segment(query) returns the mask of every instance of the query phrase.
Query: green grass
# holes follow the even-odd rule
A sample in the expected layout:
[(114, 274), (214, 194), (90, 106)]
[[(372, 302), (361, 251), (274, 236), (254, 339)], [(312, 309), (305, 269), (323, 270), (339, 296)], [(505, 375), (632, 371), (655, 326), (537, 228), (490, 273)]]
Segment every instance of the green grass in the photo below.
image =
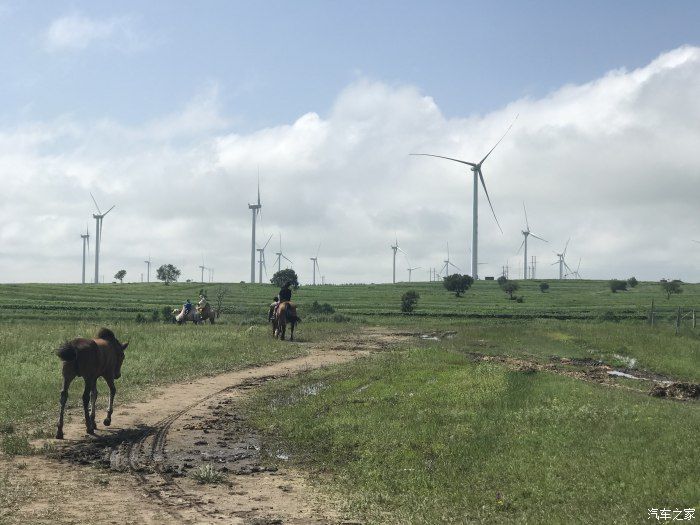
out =
[(700, 502), (697, 474), (700, 451), (695, 445), (700, 427), (697, 404), (662, 401), (635, 393), (602, 387), (547, 373), (526, 374), (491, 364), (475, 364), (459, 353), (431, 347), (364, 360), (339, 368), (312, 373), (302, 378), (266, 386), (249, 407), (252, 420), (267, 435), (266, 450), (273, 456), (282, 447), (297, 464), (330, 475), (335, 489), (350, 501), (351, 509), (371, 523), (628, 523), (645, 521), (649, 507), (697, 508)]
[(207, 464), (208, 465), (203, 465), (193, 470), (189, 475), (199, 483), (204, 484), (218, 484), (223, 482), (226, 478), (222, 472), (214, 469), (211, 465)]
[[(667, 300), (658, 283), (642, 283), (627, 292), (610, 293), (606, 281), (549, 281), (551, 288), (546, 294), (539, 291), (539, 281), (521, 281), (517, 295), (525, 297), (523, 303), (510, 302), (494, 281), (479, 281), (461, 298), (456, 298), (444, 289), (441, 283), (406, 283), (373, 285), (303, 286), (293, 296), (303, 313), (314, 301), (330, 304), (338, 313), (355, 317), (374, 318), (400, 317), (400, 298), (407, 290), (416, 290), (421, 296), (413, 317), (529, 318), (597, 319), (608, 314), (623, 319), (645, 320), (653, 299), (659, 312), (660, 322), (667, 323), (677, 307), (700, 308), (700, 284), (684, 284), (682, 294)], [(39, 284), (0, 285), (0, 305), (7, 319), (49, 319), (111, 321), (116, 319), (133, 320), (139, 313), (149, 318), (154, 309), (159, 311), (165, 306), (176, 307), (188, 299), (195, 300), (201, 287), (207, 290), (210, 300), (214, 300), (216, 290), (222, 287), (228, 291), (223, 304), (224, 312), (242, 319), (264, 319), (267, 306), (278, 290), (272, 285), (175, 283), (169, 286), (158, 283), (142, 284), (71, 285)]]
[[(156, 385), (180, 381), (263, 363), (277, 361), (299, 355), (304, 351), (302, 347), (272, 339), (265, 326), (243, 327), (232, 324), (218, 324), (204, 326), (118, 322), (109, 325), (121, 341), (130, 343), (122, 369), (122, 376), (117, 382), (116, 408), (129, 400), (145, 396), (149, 388)], [(61, 342), (76, 337), (93, 337), (100, 325), (88, 322), (26, 321), (0, 324), (0, 428), (23, 421), (36, 423), (50, 429), (55, 423), (58, 407), (58, 396), (61, 386), (60, 360), (52, 353)], [(333, 335), (340, 325), (317, 325), (310, 323), (298, 329), (298, 340), (319, 340)], [(80, 406), (83, 383), (78, 377), (73, 383), (69, 395), (69, 407)], [(106, 386), (100, 381), (97, 386), (101, 393), (98, 403), (106, 403)], [(352, 330), (349, 326), (343, 324), (343, 331)]]

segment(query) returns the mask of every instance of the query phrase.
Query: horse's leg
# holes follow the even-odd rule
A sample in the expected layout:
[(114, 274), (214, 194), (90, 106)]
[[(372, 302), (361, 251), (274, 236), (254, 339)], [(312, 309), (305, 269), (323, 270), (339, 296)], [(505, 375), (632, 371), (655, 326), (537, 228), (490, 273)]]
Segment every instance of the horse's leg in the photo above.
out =
[(89, 409), (89, 404), (92, 387), (92, 378), (88, 377), (85, 377), (85, 383), (84, 390), (82, 398), (84, 411), (85, 422), (86, 426), (86, 430), (88, 434), (94, 434), (94, 430), (92, 426), (92, 422), (90, 418)]
[(72, 368), (72, 362), (71, 365), (71, 369), (68, 371), (65, 363), (63, 369), (63, 386), (60, 395), (60, 412), (57, 426), (56, 439), (63, 439), (63, 429), (65, 405), (67, 403), (69, 387), (72, 381), (76, 376)]
[(113, 412), (113, 408), (114, 398), (116, 393), (116, 389), (113, 378), (108, 378), (110, 379), (105, 378), (109, 389), (109, 403), (108, 407), (107, 416), (102, 423), (106, 426), (111, 426), (111, 417)]
[(281, 340), (285, 340), (286, 328), (286, 322), (281, 322), (280, 325), (280, 338)]
[(96, 378), (92, 385), (90, 401), (91, 405), (91, 409), (90, 418), (92, 427), (94, 430), (97, 426), (95, 420), (96, 405), (97, 393), (98, 395), (97, 388), (97, 380)]
[(294, 341), (294, 331), (296, 323), (294, 322), (292, 322), (290, 326), (291, 333), (290, 334), (290, 341)]

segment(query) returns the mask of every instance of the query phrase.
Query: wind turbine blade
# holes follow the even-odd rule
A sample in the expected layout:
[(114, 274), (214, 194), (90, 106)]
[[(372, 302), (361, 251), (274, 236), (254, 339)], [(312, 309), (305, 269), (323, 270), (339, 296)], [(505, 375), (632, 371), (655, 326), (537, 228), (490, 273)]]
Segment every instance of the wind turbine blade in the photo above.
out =
[(528, 218), (525, 205), (523, 201), (523, 207), (525, 215), (526, 221), (526, 228), (529, 233), (530, 228), (529, 227), (529, 225)]
[(286, 260), (293, 265), (294, 264), (293, 261), (292, 261), (288, 258), (282, 254), (281, 256)]
[(451, 262), (448, 264), (453, 267), (457, 270), (461, 272), (462, 270), (457, 266)]
[(260, 198), (260, 182), (259, 173), (259, 169), (258, 167), (258, 171), (257, 190), (257, 205), (259, 206), (261, 205)]
[(113, 205), (108, 211), (103, 214), (103, 217), (107, 215), (111, 210), (115, 208), (115, 205)]
[(516, 253), (516, 255), (519, 254), (525, 243), (525, 241), (526, 237), (524, 237), (522, 242), (519, 248)]
[(531, 233), (530, 232), (530, 236), (540, 240), (544, 242), (548, 242), (548, 241)]
[(98, 211), (98, 214), (102, 214), (101, 213), (100, 209), (92, 193), (90, 192), (91, 197)]
[(412, 153), (408, 155), (417, 156), (429, 156), (449, 160), (468, 165), (476, 168), (476, 164), (458, 159), (442, 156), (430, 154), (418, 154)]
[(319, 243), (317, 250), (316, 257), (317, 259), (320, 251), (320, 249), (321, 243)]
[(273, 235), (272, 233), (263, 247), (262, 249), (265, 250), (265, 249), (269, 243), (273, 236)]
[(478, 164), (480, 167), (488, 157), (495, 149), (505, 137), (513, 126), (519, 115), (520, 114), (518, 114), (508, 128), (501, 138), (498, 141), (486, 155)]
[(490, 197), (486, 188), (482, 172), (480, 168), (478, 168), (478, 172), (481, 183), (485, 193), (493, 215), (498, 227), (502, 234), (504, 232), (503, 231), (498, 220), (496, 216), (495, 211), (490, 200)]
[(562, 254), (562, 257), (564, 257), (566, 253), (568, 247), (569, 241), (570, 243), (570, 238), (569, 238), (566, 243), (565, 248)]
[(402, 253), (407, 256), (406, 252), (399, 247), (397, 245), (397, 250), (401, 252)]
[(693, 242), (700, 244), (700, 241), (696, 240), (693, 240)]

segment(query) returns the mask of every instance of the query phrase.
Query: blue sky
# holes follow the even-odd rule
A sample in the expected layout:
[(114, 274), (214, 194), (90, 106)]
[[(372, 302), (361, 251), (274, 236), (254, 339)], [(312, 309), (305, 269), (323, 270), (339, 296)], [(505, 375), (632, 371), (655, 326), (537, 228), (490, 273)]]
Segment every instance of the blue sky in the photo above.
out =
[[(436, 99), (446, 117), (486, 113), (521, 97), (540, 97), (565, 84), (586, 82), (620, 66), (630, 69), (642, 66), (661, 53), (684, 44), (697, 44), (700, 6), (697, 2), (400, 2), (364, 1), (342, 2), (317, 1), (285, 2), (66, 2), (46, 2), (5, 2), (0, 21), (0, 58), (6, 79), (0, 87), (0, 94), (10, 109), (3, 119), (41, 118), (69, 113), (82, 118), (111, 117), (130, 123), (148, 120), (182, 105), (211, 82), (220, 85), (223, 110), (236, 120), (237, 129), (248, 130), (291, 120), (308, 111), (326, 112), (340, 90), (361, 75), (391, 83), (413, 84)], [(52, 21), (73, 14), (97, 21), (121, 19), (131, 36), (91, 40), (84, 49), (47, 50), (45, 34)]]
[(307, 259), (322, 245), (319, 262), (329, 282), (385, 282), (391, 278), (391, 243), (397, 235), (409, 258), (402, 266), (440, 267), (449, 241), (452, 261), (469, 272), (472, 197), (469, 173), (445, 161), (407, 156), (420, 151), (474, 160), (482, 157), (519, 113), (517, 125), (484, 167), (484, 175), (504, 233), (499, 232), (480, 195), (480, 273), (497, 275), (506, 263), (514, 273), (522, 273), (522, 204), (526, 202), (532, 232), (549, 240), (549, 245), (530, 244), (529, 254), (539, 257), (538, 277), (556, 277), (555, 255), (568, 240), (571, 266), (581, 260), (582, 276), (699, 279), (697, 210), (700, 164), (696, 151), (700, 135), (700, 5), (696, 2), (83, 2), (0, 2), (0, 170), (5, 182), (0, 198), (0, 281), (75, 281), (79, 275), (80, 231), (93, 228), (91, 190), (103, 206), (118, 205), (105, 222), (102, 268), (107, 280), (120, 268), (128, 269), (128, 280), (138, 280), (149, 252), (156, 267), (166, 261), (183, 267), (183, 276), (194, 278), (203, 260), (221, 280), (245, 280), (249, 273), (249, 203), (254, 197), (258, 169), (262, 180), (263, 208), (260, 237), (281, 235), (303, 283), (311, 279)]

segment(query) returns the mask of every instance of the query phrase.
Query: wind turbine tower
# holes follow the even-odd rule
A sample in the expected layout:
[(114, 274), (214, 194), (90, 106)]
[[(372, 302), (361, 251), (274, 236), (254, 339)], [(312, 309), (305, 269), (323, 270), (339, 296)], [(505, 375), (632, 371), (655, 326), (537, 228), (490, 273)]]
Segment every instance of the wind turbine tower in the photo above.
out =
[(256, 232), (256, 218), (259, 213), (262, 207), (260, 199), (260, 192), (259, 177), (258, 180), (257, 204), (248, 204), (248, 208), (252, 211), (252, 229), (251, 252), (251, 273), (250, 282), (255, 284), (255, 272)]
[(407, 270), (409, 274), (408, 282), (411, 283), (412, 271), (422, 268), (420, 266), (418, 267), (411, 267), (407, 268)]
[(521, 231), (524, 237), (523, 242), (518, 250), (518, 254), (523, 247), (524, 247), (523, 277), (523, 278), (528, 280), (528, 271), (527, 250), (528, 236), (532, 236), (532, 237), (545, 242), (549, 242), (537, 236), (530, 231), (526, 210), (524, 203), (523, 202), (523, 206), (526, 222), (526, 230)]
[(203, 264), (198, 267), (201, 271), (201, 282), (203, 285), (204, 281), (204, 270), (209, 268), (205, 267)]
[(259, 253), (259, 261), (258, 259), (259, 267), (259, 284), (262, 284), (262, 279), (263, 267), (266, 273), (266, 267), (265, 260), (264, 251), (269, 243), (273, 235), (271, 234), (268, 240), (262, 248), (256, 248)]
[(86, 227), (86, 233), (81, 235), (83, 247), (82, 245), (82, 284), (85, 284), (86, 270), (86, 247), (89, 252), (89, 231)]
[(102, 214), (93, 195), (90, 193), (92, 199), (97, 209), (98, 213), (93, 215), (96, 221), (95, 242), (95, 266), (94, 283), (99, 285), (99, 261), (102, 233), (102, 222), (104, 217), (115, 207), (114, 205), (106, 212)]
[(447, 258), (444, 262), (444, 266), (440, 270), (439, 274), (442, 274), (444, 270), (444, 276), (442, 277), (447, 277), (449, 274), (450, 266), (454, 267), (456, 270), (461, 272), (461, 269), (452, 263), (450, 261), (449, 247), (449, 243), (447, 243)]
[(470, 166), (470, 168), (473, 173), (473, 219), (472, 242), (472, 275), (475, 280), (478, 279), (478, 192), (479, 180), (483, 188), (496, 223), (502, 234), (503, 232), (498, 221), (487, 190), (485, 184), (481, 167), (488, 157), (506, 136), (512, 127), (515, 121), (513, 121), (504, 134), (480, 162), (475, 163), (453, 158), (430, 154), (410, 154), (413, 155), (418, 155), (435, 157), (453, 161)]
[(149, 283), (150, 283), (150, 270), (151, 262), (150, 253), (148, 259), (143, 262), (147, 265), (147, 271), (146, 275), (147, 277), (146, 282)]

